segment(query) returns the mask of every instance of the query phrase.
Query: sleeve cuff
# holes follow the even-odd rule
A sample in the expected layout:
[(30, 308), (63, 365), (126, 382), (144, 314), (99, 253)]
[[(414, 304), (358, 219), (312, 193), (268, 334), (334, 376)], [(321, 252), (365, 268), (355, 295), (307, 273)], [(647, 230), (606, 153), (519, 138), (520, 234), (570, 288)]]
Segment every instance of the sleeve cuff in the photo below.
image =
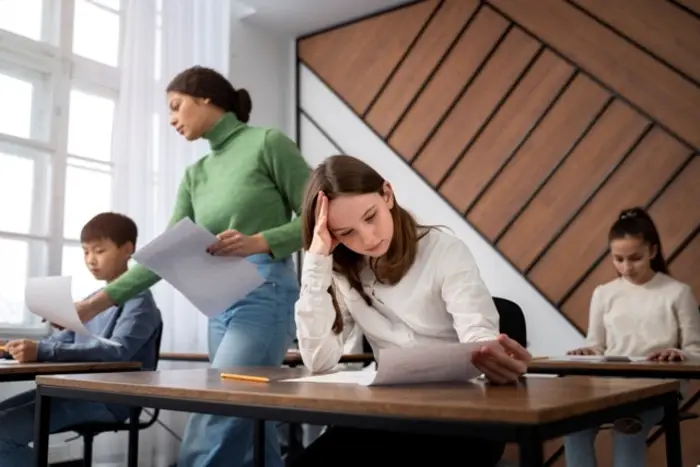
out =
[(315, 291), (321, 291), (325, 292), (331, 284), (332, 278), (332, 274), (333, 260), (332, 256), (319, 255), (311, 253), (306, 253), (304, 257), (302, 269), (302, 286)]
[(55, 360), (55, 352), (57, 344), (56, 342), (44, 341), (39, 341), (37, 347), (37, 361), (42, 362)]

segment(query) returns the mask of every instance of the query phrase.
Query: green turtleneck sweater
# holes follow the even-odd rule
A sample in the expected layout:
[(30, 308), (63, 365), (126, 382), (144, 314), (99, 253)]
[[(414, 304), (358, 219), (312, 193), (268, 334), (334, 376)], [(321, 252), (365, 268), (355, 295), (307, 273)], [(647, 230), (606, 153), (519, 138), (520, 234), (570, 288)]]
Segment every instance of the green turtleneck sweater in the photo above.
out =
[[(303, 192), (310, 170), (295, 144), (280, 131), (249, 126), (237, 120), (233, 114), (227, 112), (204, 137), (210, 142), (211, 152), (188, 168), (180, 185), (174, 210), (169, 225), (173, 224), (186, 217), (215, 234), (234, 229), (246, 235), (262, 234), (267, 243), (274, 258), (285, 258), (301, 247), (301, 235), (299, 218), (290, 222), (292, 210), (300, 215)], [(153, 285), (161, 278), (141, 265), (136, 265), (119, 278), (106, 286), (104, 290), (113, 302), (121, 304)]]

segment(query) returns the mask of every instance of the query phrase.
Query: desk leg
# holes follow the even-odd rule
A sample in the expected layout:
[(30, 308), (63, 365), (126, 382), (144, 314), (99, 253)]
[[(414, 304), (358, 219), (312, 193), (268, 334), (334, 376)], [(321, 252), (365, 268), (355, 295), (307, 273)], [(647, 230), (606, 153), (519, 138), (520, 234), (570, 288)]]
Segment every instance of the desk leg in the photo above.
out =
[(254, 467), (265, 467), (265, 420), (254, 420), (253, 439), (253, 446), (254, 450), (253, 455), (253, 463)]
[(128, 438), (129, 436), (128, 445), (128, 467), (138, 467), (139, 437), (139, 417), (141, 410), (137, 407), (130, 407)]
[(542, 440), (533, 434), (528, 433), (519, 440), (519, 463), (520, 467), (541, 467), (544, 465), (543, 444)]
[(682, 454), (680, 432), (678, 401), (675, 392), (668, 400), (664, 406), (664, 420), (663, 422), (665, 434), (667, 467), (682, 467)]
[(34, 446), (35, 458), (35, 467), (48, 467), (48, 456), (50, 419), (51, 399), (37, 391), (35, 402)]
[(290, 466), (296, 457), (301, 454), (304, 448), (303, 443), (303, 428), (301, 424), (295, 423), (289, 423), (288, 449), (287, 454), (286, 465)]

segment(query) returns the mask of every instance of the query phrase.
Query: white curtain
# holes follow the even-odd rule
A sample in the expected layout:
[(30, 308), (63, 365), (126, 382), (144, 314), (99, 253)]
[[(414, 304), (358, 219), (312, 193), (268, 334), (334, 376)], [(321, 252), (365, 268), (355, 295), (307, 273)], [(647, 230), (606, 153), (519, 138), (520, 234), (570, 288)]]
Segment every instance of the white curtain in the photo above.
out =
[[(143, 246), (166, 228), (174, 203), (177, 189), (186, 167), (208, 152), (208, 144), (204, 141), (188, 143), (169, 126), (165, 91), (168, 81), (179, 72), (193, 65), (209, 66), (228, 77), (229, 71), (231, 12), (230, 0), (126, 0), (125, 5), (123, 51), (121, 85), (115, 124), (113, 160), (115, 164), (114, 209), (131, 216), (139, 226), (139, 244)], [(194, 352), (206, 351), (206, 318), (168, 284), (162, 281), (152, 289), (164, 317), (163, 351)]]

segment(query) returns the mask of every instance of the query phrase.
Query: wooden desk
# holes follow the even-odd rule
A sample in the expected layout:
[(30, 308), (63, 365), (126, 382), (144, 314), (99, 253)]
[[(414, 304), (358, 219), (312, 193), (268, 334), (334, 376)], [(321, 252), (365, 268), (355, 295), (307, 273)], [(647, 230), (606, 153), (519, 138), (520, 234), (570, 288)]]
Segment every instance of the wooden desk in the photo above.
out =
[(114, 372), (121, 372), (139, 370), (142, 365), (138, 362), (123, 362), (113, 363), (91, 362), (63, 363), (18, 363), (13, 360), (0, 359), (0, 382), (27, 381), (34, 380), (36, 376), (40, 375), (55, 374), (74, 374)]
[(525, 379), (516, 386), (491, 386), (481, 383), (372, 388), (356, 385), (282, 382), (278, 380), (307, 374), (303, 369), (237, 368), (230, 371), (271, 377), (272, 383), (253, 383), (222, 380), (218, 371), (201, 369), (95, 375), (45, 376), (37, 377), (37, 397), (35, 439), (37, 466), (47, 466), (49, 410), (52, 397), (73, 398), (181, 411), (210, 413), (254, 419), (254, 466), (264, 466), (264, 420), (460, 435), (470, 435), (520, 443), (521, 467), (543, 466), (542, 443), (546, 440), (663, 405), (667, 412), (665, 423), (668, 467), (681, 467), (681, 451), (677, 401), (678, 381), (670, 381), (575, 377), (559, 379), (534, 377)]
[(632, 377), (672, 379), (700, 379), (700, 361), (664, 362), (643, 361), (639, 362), (592, 362), (570, 361), (560, 361), (545, 359), (537, 359), (530, 362), (528, 369), (529, 373), (568, 375), (603, 376)]
[[(159, 355), (161, 360), (178, 361), (207, 362), (209, 361), (207, 354), (201, 353), (189, 353), (163, 352)], [(346, 354), (342, 356), (339, 363), (369, 363), (375, 360), (372, 353), (361, 353), (359, 354)], [(289, 350), (284, 360), (283, 365), (295, 367), (303, 364), (301, 357), (298, 351)]]
[(208, 354), (204, 353), (191, 353), (169, 352), (161, 352), (159, 359), (169, 361), (181, 361), (204, 362), (209, 362)]

